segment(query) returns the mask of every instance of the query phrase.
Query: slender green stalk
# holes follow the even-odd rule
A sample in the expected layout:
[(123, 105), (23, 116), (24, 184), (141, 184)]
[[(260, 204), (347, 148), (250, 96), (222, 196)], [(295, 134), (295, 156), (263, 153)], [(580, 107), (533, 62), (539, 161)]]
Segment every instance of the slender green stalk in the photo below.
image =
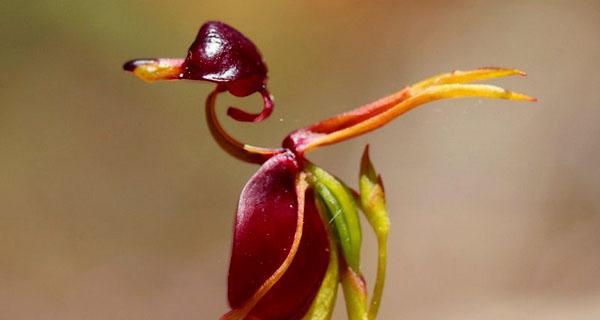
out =
[(347, 313), (349, 320), (368, 320), (368, 308), (367, 289), (364, 280), (361, 275), (353, 271), (351, 267), (346, 266), (341, 268), (340, 272), (341, 274), (341, 282), (344, 294), (346, 305)]
[(368, 319), (372, 320), (376, 319), (381, 303), (382, 296), (384, 288), (386, 274), (387, 256), (387, 232), (377, 236), (378, 246), (378, 259), (376, 281), (374, 286), (371, 300), (368, 313)]

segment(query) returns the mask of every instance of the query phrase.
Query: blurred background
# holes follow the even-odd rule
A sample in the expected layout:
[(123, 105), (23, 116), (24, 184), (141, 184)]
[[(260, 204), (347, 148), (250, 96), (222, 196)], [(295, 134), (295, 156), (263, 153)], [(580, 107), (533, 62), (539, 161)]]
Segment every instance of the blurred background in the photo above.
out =
[[(4, 1), (0, 6), (2, 48), (0, 62), (0, 319), (215, 319), (226, 310), (226, 278), (234, 212), (240, 190), (257, 167), (230, 158), (211, 140), (203, 116), (203, 100), (213, 85), (189, 82), (146, 84), (121, 71), (123, 61), (144, 57), (183, 57), (201, 24), (208, 19), (220, 19), (239, 29), (258, 45), (269, 67), (269, 86), (276, 98), (277, 109), (269, 120), (256, 125), (235, 123), (223, 117), (226, 128), (239, 138), (254, 144), (277, 146), (288, 131), (387, 95), (428, 76), (447, 71), (493, 65), (527, 70), (529, 77), (504, 79), (494, 83), (538, 97), (538, 104), (470, 99), (437, 102), (409, 113), (375, 133), (312, 153), (309, 158), (356, 187), (359, 161), (364, 144), (370, 143), (373, 161), (384, 177), (392, 223), (389, 274), (380, 319), (599, 319), (600, 310), (600, 1), (189, 1), (54, 1)], [(374, 238), (366, 231), (363, 264), (370, 280), (376, 264)], [(260, 98), (253, 96), (247, 99), (221, 98), (223, 106), (234, 103), (248, 109), (259, 110)], [(345, 308), (338, 303), (335, 319), (345, 319)]]

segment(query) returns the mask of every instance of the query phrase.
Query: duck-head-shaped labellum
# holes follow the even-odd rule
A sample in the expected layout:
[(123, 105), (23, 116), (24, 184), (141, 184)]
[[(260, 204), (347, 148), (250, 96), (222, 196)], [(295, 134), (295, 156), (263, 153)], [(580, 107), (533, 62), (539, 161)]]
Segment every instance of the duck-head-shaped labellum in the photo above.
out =
[(267, 69), (257, 48), (251, 41), (238, 31), (222, 22), (207, 22), (200, 29), (195, 40), (189, 49), (183, 67), (182, 77), (186, 79), (201, 79), (221, 84), (225, 88), (234, 95), (242, 97), (249, 95), (264, 88), (267, 75)]
[(272, 98), (266, 87), (267, 73), (267, 68), (257, 47), (244, 35), (232, 27), (222, 22), (216, 21), (211, 21), (203, 24), (189, 49), (185, 59), (160, 58), (132, 60), (124, 64), (123, 69), (132, 72), (144, 81), (171, 80), (203, 80), (216, 83), (219, 91), (227, 91), (238, 97), (244, 97), (259, 91), (263, 99), (264, 104), (262, 112), (254, 114), (232, 107), (228, 108), (228, 115), (239, 121), (254, 122), (263, 120), (269, 116), (273, 109)]

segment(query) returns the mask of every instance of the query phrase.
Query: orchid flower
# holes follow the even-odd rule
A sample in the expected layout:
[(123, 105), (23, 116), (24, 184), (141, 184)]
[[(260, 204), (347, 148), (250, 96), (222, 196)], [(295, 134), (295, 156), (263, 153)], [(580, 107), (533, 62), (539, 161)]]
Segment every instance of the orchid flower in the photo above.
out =
[[(144, 81), (171, 80), (203, 80), (216, 83), (216, 87), (206, 99), (206, 118), (212, 136), (223, 149), (238, 160), (262, 165), (242, 190), (235, 219), (232, 250), (228, 278), (228, 300), (232, 309), (220, 318), (226, 320), (243, 319), (266, 320), (300, 319), (313, 320), (330, 319), (340, 283), (343, 290), (349, 319), (364, 320), (376, 319), (384, 287), (389, 223), (382, 180), (371, 163), (367, 146), (361, 162), (358, 191), (353, 190), (338, 178), (312, 163), (306, 157), (307, 152), (361, 135), (381, 127), (406, 112), (426, 103), (438, 100), (465, 97), (534, 101), (531, 97), (495, 86), (470, 83), (494, 78), (526, 74), (516, 69), (485, 68), (441, 74), (407, 87), (398, 92), (369, 104), (294, 131), (284, 138), (281, 148), (256, 147), (239, 141), (227, 133), (219, 123), (216, 113), (217, 96), (226, 91), (241, 98), (259, 92), (265, 105), (260, 113), (253, 114), (231, 106), (226, 113), (235, 120), (257, 122), (266, 119), (273, 110), (272, 98), (266, 86), (267, 68), (256, 46), (241, 33), (225, 23), (213, 21), (203, 24), (185, 59), (160, 58), (131, 60), (122, 67)], [(359, 212), (364, 213), (378, 240), (377, 274), (370, 301), (365, 280), (361, 272), (361, 231)]]

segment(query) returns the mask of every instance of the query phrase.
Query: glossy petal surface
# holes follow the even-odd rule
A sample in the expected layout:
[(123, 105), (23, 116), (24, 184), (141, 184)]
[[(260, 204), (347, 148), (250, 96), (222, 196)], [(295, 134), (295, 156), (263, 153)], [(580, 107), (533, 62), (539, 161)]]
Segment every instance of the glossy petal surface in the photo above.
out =
[(237, 96), (246, 96), (258, 91), (263, 88), (267, 73), (267, 69), (258, 50), (254, 44), (240, 32), (225, 23), (216, 21), (210, 21), (202, 25), (195, 40), (189, 49), (184, 65), (182, 78), (196, 80), (205, 80), (219, 83), (231, 93)]
[[(232, 308), (240, 308), (278, 268), (288, 255), (296, 229), (298, 203), (295, 188), (295, 180), (300, 170), (294, 155), (290, 151), (275, 156), (268, 160), (250, 180), (242, 192), (236, 218), (232, 255), (228, 281), (229, 289), (229, 301)], [(328, 265), (329, 257), (329, 245), (326, 231), (315, 205), (313, 192), (308, 190), (305, 199), (303, 233), (297, 253), (288, 269), (282, 277), (257, 304), (249, 315), (264, 320), (277, 319), (299, 319), (306, 313), (319, 288)]]

